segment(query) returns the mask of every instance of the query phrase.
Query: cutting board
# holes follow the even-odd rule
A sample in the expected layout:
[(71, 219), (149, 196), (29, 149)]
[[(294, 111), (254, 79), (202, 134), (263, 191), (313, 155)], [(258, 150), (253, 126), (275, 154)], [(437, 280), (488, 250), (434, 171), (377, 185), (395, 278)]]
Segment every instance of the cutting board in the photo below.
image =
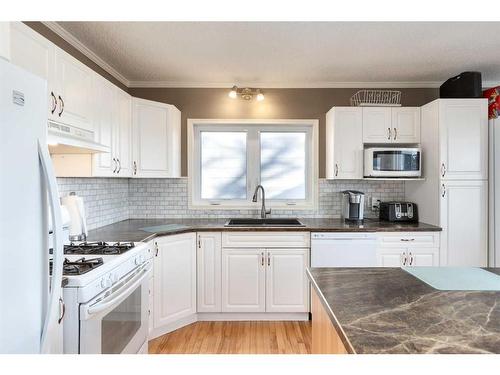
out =
[(404, 267), (403, 270), (416, 277), (427, 284), (436, 289), (446, 291), (500, 291), (500, 276), (483, 269), (475, 267)]

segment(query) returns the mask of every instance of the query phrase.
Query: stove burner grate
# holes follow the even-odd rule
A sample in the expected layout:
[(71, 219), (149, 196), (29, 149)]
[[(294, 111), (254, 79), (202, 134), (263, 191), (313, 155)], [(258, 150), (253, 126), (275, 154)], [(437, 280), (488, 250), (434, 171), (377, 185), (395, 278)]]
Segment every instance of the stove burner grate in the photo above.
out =
[(64, 245), (64, 254), (78, 254), (87, 255), (91, 254), (100, 255), (117, 255), (122, 254), (134, 247), (134, 242), (117, 242), (113, 244), (109, 244), (105, 242), (99, 242), (85, 242), (77, 243), (71, 242), (70, 245)]

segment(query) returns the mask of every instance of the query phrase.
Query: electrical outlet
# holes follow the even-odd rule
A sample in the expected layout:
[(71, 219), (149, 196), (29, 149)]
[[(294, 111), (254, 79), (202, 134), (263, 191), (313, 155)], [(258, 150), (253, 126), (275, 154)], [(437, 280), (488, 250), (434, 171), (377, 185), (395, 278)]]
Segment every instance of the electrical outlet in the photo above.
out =
[(377, 211), (381, 208), (380, 207), (381, 200), (377, 198), (373, 197), (371, 199), (371, 207), (372, 211)]

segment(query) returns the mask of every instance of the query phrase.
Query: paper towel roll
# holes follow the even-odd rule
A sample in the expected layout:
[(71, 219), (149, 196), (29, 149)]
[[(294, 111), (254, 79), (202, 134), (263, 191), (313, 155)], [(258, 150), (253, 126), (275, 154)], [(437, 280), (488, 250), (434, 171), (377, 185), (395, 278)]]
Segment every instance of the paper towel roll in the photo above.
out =
[(82, 198), (78, 196), (72, 191), (69, 195), (61, 198), (61, 202), (66, 208), (69, 214), (70, 218), (69, 236), (70, 240), (86, 240), (87, 234), (87, 230), (85, 212), (83, 200)]

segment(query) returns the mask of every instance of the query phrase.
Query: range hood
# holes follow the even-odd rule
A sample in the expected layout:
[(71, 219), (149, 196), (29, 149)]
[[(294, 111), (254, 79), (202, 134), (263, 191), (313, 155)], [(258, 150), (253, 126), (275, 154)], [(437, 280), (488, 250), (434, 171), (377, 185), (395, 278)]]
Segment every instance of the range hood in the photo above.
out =
[(94, 142), (94, 132), (63, 124), (52, 122), (48, 122), (48, 128), (47, 141), (49, 148), (49, 152), (52, 154), (81, 154), (104, 153), (110, 152), (110, 147)]

